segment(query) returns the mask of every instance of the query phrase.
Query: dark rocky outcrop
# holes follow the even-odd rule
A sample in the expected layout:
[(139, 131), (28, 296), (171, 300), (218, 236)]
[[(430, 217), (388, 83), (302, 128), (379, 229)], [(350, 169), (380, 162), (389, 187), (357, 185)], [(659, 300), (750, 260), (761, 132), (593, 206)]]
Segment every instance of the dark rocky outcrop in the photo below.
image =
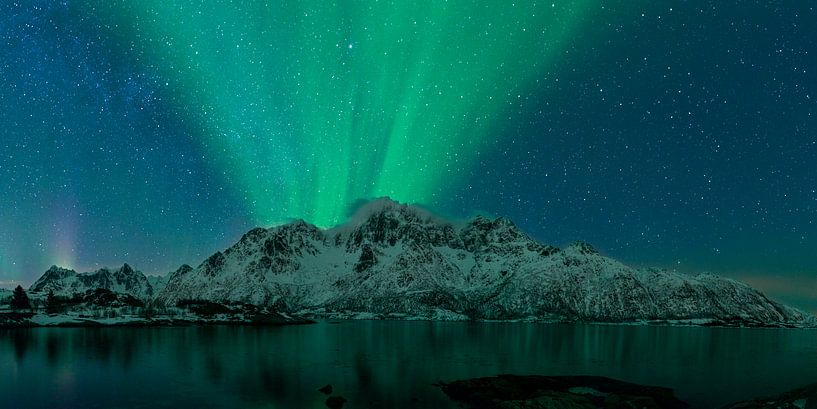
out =
[(722, 409), (817, 409), (817, 382), (784, 393), (778, 396), (770, 397), (757, 398), (724, 406)]
[(347, 401), (344, 397), (340, 396), (330, 396), (330, 397), (326, 399), (325, 404), (328, 408), (333, 409), (341, 409)]
[(686, 403), (676, 398), (671, 389), (660, 387), (640, 385), (597, 376), (530, 376), (500, 375), (493, 377), (477, 378), (440, 384), (439, 386), (446, 395), (472, 409), (539, 409), (589, 409), (593, 408), (624, 409), (638, 408), (649, 409), (679, 409), (689, 407)]
[(357, 264), (354, 266), (355, 272), (360, 273), (368, 269), (374, 265), (377, 261), (376, 257), (372, 248), (370, 245), (364, 245), (361, 250), (361, 254)]

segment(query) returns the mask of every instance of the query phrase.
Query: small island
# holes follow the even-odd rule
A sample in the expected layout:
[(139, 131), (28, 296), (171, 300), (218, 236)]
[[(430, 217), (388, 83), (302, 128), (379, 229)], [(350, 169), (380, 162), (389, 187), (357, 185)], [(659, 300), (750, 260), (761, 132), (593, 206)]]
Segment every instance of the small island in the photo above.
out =
[[(466, 379), (437, 385), (448, 397), (470, 409), (539, 408), (585, 409), (596, 408), (618, 409), (633, 408), (666, 409), (683, 409), (691, 406), (676, 397), (674, 391), (668, 388), (636, 384), (599, 376), (546, 376), (530, 375), (524, 376), (508, 374), (490, 377)], [(817, 382), (775, 396), (756, 398), (723, 406), (721, 409), (811, 409), (817, 402)]]

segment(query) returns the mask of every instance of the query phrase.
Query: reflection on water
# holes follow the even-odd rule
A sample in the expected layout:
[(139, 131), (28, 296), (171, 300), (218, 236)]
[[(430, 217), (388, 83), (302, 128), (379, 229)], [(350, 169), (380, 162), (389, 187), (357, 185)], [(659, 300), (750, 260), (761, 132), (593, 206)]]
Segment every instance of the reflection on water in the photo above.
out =
[(701, 407), (710, 407), (754, 396), (777, 393), (817, 380), (817, 331), (797, 330), (692, 328), (504, 323), (358, 321), (273, 328), (240, 327), (23, 329), (0, 331), (0, 388), (3, 407), (75, 408), (146, 407), (193, 407), (322, 408), (325, 397), (315, 390), (328, 383), (349, 400), (348, 407), (455, 407), (431, 383), (501, 373), (532, 374), (591, 374), (675, 388), (681, 398)]

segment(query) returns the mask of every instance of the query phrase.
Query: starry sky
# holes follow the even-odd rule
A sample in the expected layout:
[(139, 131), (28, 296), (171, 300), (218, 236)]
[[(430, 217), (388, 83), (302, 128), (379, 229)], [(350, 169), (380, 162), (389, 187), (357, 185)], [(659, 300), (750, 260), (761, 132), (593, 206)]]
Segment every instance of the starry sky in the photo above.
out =
[(184, 263), (194, 264), (238, 239), (248, 229), (302, 218), (324, 227), (343, 222), (359, 201), (384, 196), (423, 206), (455, 220), (481, 214), (508, 217), (536, 239), (561, 246), (582, 238), (605, 254), (635, 265), (653, 265), (688, 272), (708, 271), (745, 280), (779, 299), (817, 312), (817, 13), (811, 1), (466, 1), (331, 1), (23, 0), (0, 3), (0, 285), (29, 284), (52, 264), (88, 270), (127, 262), (148, 273), (162, 274)]

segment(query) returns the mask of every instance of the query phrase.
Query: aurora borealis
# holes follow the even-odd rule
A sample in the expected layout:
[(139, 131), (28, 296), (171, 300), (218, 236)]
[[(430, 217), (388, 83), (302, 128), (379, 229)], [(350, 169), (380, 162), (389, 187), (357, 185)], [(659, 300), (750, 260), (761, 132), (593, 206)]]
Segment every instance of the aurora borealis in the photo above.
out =
[(13, 1), (0, 5), (0, 126), (0, 283), (30, 282), (53, 263), (83, 269), (128, 262), (147, 272), (164, 273), (183, 263), (193, 263), (234, 241), (249, 228), (301, 218), (324, 227), (342, 222), (358, 201), (384, 196), (425, 206), (455, 219), (483, 212), (509, 217), (537, 239), (560, 245), (579, 238), (624, 261), (697, 271), (706, 270), (746, 279), (797, 305), (817, 310), (817, 169), (816, 74), (817, 14), (809, 4), (770, 2), (634, 2), (560, 1), (547, 2), (435, 1), (427, 2), (103, 1)]
[(318, 1), (295, 4), (201, 2), (191, 14), (190, 5), (156, 0), (103, 10), (139, 41), (138, 48), (147, 50), (160, 76), (164, 72), (176, 78), (182, 105), (195, 120), (199, 142), (204, 153), (246, 199), (246, 204), (257, 223), (267, 224), (293, 217), (303, 218), (324, 227), (344, 221), (350, 204), (358, 199), (387, 196), (404, 201), (430, 203), (447, 183), (456, 183), (461, 168), (473, 166), (475, 155), (489, 146), (489, 128), (522, 88), (549, 69), (587, 2), (576, 2), (566, 7), (523, 5), (510, 7), (489, 1), (483, 4), (434, 2), (328, 4)]

